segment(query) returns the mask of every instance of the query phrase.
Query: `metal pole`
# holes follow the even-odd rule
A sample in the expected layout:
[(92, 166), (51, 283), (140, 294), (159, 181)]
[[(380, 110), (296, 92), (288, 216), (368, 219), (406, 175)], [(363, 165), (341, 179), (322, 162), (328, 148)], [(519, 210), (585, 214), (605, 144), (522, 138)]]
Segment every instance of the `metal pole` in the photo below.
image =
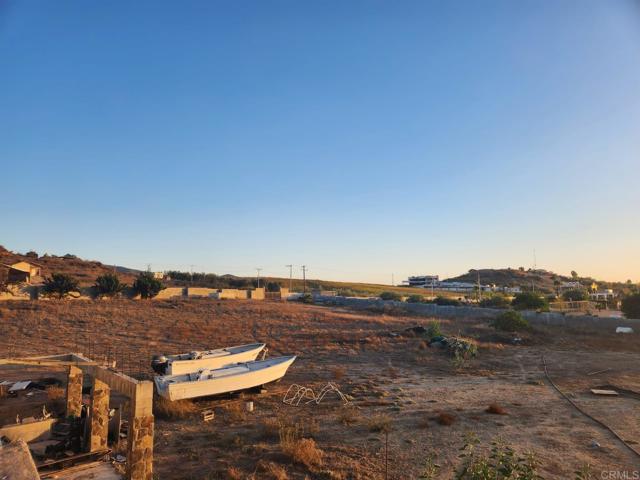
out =
[(289, 286), (289, 290), (291, 293), (292, 289), (292, 269), (293, 265), (291, 264), (285, 266), (288, 267), (290, 271)]
[(302, 266), (303, 276), (303, 293), (306, 293), (306, 265), (304, 265)]

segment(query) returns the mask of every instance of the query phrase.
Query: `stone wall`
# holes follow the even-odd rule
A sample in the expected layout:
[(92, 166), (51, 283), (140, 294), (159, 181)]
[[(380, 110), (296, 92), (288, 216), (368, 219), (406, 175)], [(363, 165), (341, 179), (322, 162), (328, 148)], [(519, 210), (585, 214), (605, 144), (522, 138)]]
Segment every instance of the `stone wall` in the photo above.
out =
[[(410, 303), (395, 301), (385, 301), (375, 298), (334, 297), (314, 296), (314, 301), (320, 304), (370, 310), (382, 310), (390, 308), (397, 308), (413, 314), (431, 317), (445, 318), (480, 319), (493, 319), (505, 310), (465, 306), (441, 306), (433, 304)], [(611, 317), (597, 317), (586, 315), (574, 316), (553, 312), (546, 312), (540, 313), (533, 311), (523, 311), (523, 316), (533, 325), (544, 325), (578, 327), (588, 326), (593, 327), (606, 327), (614, 330), (619, 326), (633, 327), (636, 332), (640, 331), (640, 320)]]

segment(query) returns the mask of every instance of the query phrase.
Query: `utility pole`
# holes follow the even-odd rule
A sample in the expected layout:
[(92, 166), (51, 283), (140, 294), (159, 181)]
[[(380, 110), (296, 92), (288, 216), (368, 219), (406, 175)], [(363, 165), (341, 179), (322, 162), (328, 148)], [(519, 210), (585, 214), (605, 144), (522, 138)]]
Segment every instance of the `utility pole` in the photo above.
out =
[(394, 275), (392, 272), (391, 278), (392, 276), (392, 280), (391, 285), (394, 286), (395, 286)]
[(193, 285), (193, 269), (195, 265), (191, 264), (193, 265), (190, 265), (190, 285)]
[(260, 273), (262, 269), (263, 268), (256, 268), (257, 274), (257, 288), (260, 288)]
[(287, 265), (284, 266), (287, 267), (288, 267), (290, 272), (289, 281), (289, 292), (292, 292), (292, 271), (293, 265), (291, 264)]
[(306, 293), (306, 270), (307, 266), (305, 265), (304, 265), (301, 267), (303, 272), (303, 293)]
[(477, 279), (478, 297), (478, 301), (482, 300), (481, 299), (481, 291), (480, 276), (479, 269), (477, 272)]

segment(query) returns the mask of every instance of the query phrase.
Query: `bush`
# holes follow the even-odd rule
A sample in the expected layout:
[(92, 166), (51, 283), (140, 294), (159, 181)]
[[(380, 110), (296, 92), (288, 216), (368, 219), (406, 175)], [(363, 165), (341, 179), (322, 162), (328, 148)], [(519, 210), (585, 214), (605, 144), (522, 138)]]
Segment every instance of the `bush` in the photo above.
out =
[(423, 303), (425, 300), (423, 296), (417, 294), (413, 294), (408, 297), (406, 301), (409, 303)]
[(637, 293), (626, 296), (622, 301), (621, 309), (624, 314), (626, 318), (640, 319), (640, 293)]
[(386, 291), (384, 292), (383, 292), (379, 295), (380, 299), (385, 300), (401, 301), (402, 297), (399, 293), (390, 291)]
[(280, 286), (277, 282), (275, 282), (269, 281), (271, 282), (267, 282), (265, 289), (268, 292), (279, 292), (281, 287)]
[(63, 298), (71, 292), (78, 291), (78, 281), (69, 275), (58, 273), (54, 273), (51, 277), (44, 280), (43, 293), (48, 296), (55, 296), (59, 299)]
[(529, 480), (535, 480), (543, 478), (536, 472), (539, 464), (534, 455), (530, 453), (519, 454), (510, 447), (499, 441), (493, 441), (489, 454), (483, 456), (478, 454), (479, 441), (476, 435), (470, 434), (460, 456), (463, 460), (462, 465), (455, 478), (459, 480), (508, 480), (512, 479)]
[(430, 339), (437, 337), (442, 336), (442, 330), (441, 332), (440, 322), (436, 320), (434, 320), (427, 325), (425, 335)]
[(133, 289), (135, 294), (140, 294), (143, 299), (151, 298), (157, 295), (163, 288), (162, 282), (158, 279), (154, 278), (153, 272), (141, 272), (133, 284)]
[(118, 277), (114, 274), (106, 274), (96, 278), (95, 282), (94, 287), (98, 295), (103, 296), (107, 296), (112, 297), (117, 295), (122, 292), (126, 285), (120, 282)]
[(301, 297), (300, 295), (299, 301), (306, 304), (312, 304), (314, 303), (313, 296), (309, 293), (304, 293)]
[(564, 292), (562, 296), (564, 300), (569, 301), (584, 301), (588, 299), (587, 293), (583, 290), (577, 289), (573, 290), (571, 290)]
[(438, 296), (433, 302), (437, 305), (444, 306), (459, 306), (462, 304), (458, 300), (442, 296)]
[(533, 292), (524, 292), (516, 294), (516, 295), (512, 302), (513, 307), (518, 310), (544, 310), (548, 309), (549, 305), (547, 299)]
[(523, 318), (519, 312), (513, 310), (509, 310), (501, 314), (492, 321), (490, 325), (498, 330), (509, 332), (514, 332), (524, 330), (528, 330), (530, 326), (527, 320)]
[(503, 295), (499, 294), (495, 294), (489, 297), (483, 298), (480, 302), (479, 306), (486, 308), (508, 308), (511, 303), (508, 298)]

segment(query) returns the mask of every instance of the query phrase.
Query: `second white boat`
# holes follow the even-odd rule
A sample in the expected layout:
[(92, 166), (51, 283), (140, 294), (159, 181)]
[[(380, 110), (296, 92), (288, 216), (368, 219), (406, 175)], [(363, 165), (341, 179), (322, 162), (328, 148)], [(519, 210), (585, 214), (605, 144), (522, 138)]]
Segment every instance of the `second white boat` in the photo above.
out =
[(189, 373), (204, 369), (217, 369), (237, 363), (254, 361), (266, 345), (263, 343), (250, 344), (204, 351), (195, 351), (183, 354), (165, 356), (163, 355), (155, 357), (152, 362), (152, 367), (155, 372), (162, 375), (176, 375)]

